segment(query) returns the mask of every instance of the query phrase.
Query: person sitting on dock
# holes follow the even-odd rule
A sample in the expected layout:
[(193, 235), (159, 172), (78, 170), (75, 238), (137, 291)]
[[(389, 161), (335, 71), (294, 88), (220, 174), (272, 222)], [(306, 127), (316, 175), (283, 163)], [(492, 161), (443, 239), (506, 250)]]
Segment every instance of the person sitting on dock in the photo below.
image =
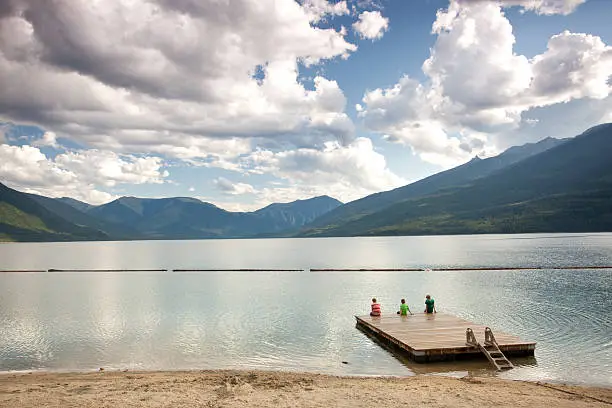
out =
[(402, 316), (407, 316), (407, 315), (409, 312), (411, 316), (413, 314), (406, 303), (405, 299), (401, 299), (400, 310), (396, 313)]
[(376, 298), (372, 298), (372, 300), (370, 316), (381, 316), (381, 305), (378, 303), (377, 302)]
[(426, 295), (425, 304), (426, 308), (425, 308), (424, 312), (428, 314), (435, 313), (437, 313), (435, 306), (435, 302), (433, 298), (428, 294)]

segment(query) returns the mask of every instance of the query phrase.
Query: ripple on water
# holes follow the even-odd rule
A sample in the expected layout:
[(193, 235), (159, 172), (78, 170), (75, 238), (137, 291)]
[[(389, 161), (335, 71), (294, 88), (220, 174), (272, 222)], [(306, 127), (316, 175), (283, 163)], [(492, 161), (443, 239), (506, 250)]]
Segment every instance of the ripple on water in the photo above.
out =
[[(424, 293), (432, 292), (440, 309), (538, 343), (535, 360), (517, 361), (517, 369), (505, 374), (524, 379), (541, 379), (610, 385), (612, 334), (612, 271), (555, 271), (551, 270), (446, 272), (434, 271), (408, 273), (316, 273), (96, 274), (0, 275), (0, 369), (49, 367), (60, 369), (87, 369), (100, 366), (151, 369), (208, 368), (236, 368), (243, 367), (319, 371), (342, 374), (405, 375), (420, 368), (403, 364), (356, 329), (353, 315), (364, 312), (372, 295), (380, 296), (387, 311), (403, 296), (419, 311)], [(129, 244), (96, 243), (89, 254), (95, 254), (101, 246), (110, 246), (119, 259), (133, 262), (138, 246), (142, 263), (164, 256), (163, 264), (171, 265), (183, 262), (223, 266), (238, 253), (245, 263), (255, 244), (259, 255), (265, 248), (270, 254), (258, 259), (261, 266), (347, 266), (448, 265), (554, 265), (609, 262), (612, 258), (612, 234), (593, 238), (568, 235), (505, 239), (498, 237), (418, 237), (316, 240), (263, 240), (150, 243)], [(47, 263), (54, 250), (67, 260), (72, 252), (86, 252), (89, 245), (47, 244), (27, 247)], [(174, 250), (187, 244), (197, 259), (174, 258)], [(431, 365), (432, 371), (465, 372), (465, 367)], [(493, 373), (485, 364), (470, 366), (467, 371)], [(220, 246), (231, 248), (231, 253), (221, 251)]]
[(49, 363), (54, 357), (53, 348), (49, 337), (44, 328), (38, 321), (31, 319), (24, 319), (17, 321), (13, 321), (6, 325), (0, 326), (0, 331), (2, 334), (0, 342), (0, 371), (9, 370), (23, 370), (41, 368), (47, 367)]

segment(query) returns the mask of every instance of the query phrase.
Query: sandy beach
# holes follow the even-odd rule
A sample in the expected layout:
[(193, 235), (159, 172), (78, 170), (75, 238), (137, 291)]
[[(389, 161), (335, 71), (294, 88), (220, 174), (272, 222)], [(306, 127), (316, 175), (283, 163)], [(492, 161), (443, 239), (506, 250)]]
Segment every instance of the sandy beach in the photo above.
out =
[(303, 373), (247, 371), (134, 372), (113, 372), (104, 371), (92, 373), (8, 373), (0, 375), (0, 407), (26, 407), (278, 407), (388, 407), (411, 406), (443, 407), (497, 407), (502, 406), (525, 407), (609, 407), (612, 403), (612, 388), (583, 387), (485, 378), (454, 378), (435, 376), (420, 376), (400, 378), (342, 377)]

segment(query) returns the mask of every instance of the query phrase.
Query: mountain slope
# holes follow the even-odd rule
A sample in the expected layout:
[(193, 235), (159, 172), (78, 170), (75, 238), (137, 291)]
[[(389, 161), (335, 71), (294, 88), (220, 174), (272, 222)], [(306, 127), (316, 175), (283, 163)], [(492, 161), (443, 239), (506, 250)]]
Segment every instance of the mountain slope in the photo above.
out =
[(342, 202), (328, 196), (321, 196), (304, 200), (298, 200), (288, 203), (274, 203), (254, 212), (253, 214), (263, 218), (269, 226), (270, 232), (282, 231), (301, 227), (306, 224), (313, 221), (318, 217), (342, 205)]
[(59, 198), (55, 198), (55, 200), (65, 203), (82, 212), (85, 213), (95, 206), (69, 197), (63, 197)]
[[(80, 211), (68, 203), (65, 198), (59, 199), (50, 198), (34, 194), (28, 194), (26, 195), (56, 215), (74, 224), (103, 232), (114, 239), (135, 239), (139, 236), (138, 232), (126, 226), (107, 221), (102, 220)], [(76, 200), (68, 199), (84, 205), (76, 205), (82, 208), (94, 207)]]
[(323, 229), (306, 231), (303, 235), (316, 236), (343, 235), (378, 235), (484, 233), (595, 231), (612, 231), (612, 161), (608, 158), (612, 144), (612, 124), (605, 124), (591, 129), (571, 140), (502, 169), (484, 178), (477, 179), (468, 185), (443, 190), (433, 194), (403, 201), (366, 216)]
[(122, 197), (112, 202), (90, 209), (87, 214), (103, 220), (124, 225), (136, 230), (146, 238), (168, 239), (191, 238), (201, 238), (222, 237), (232, 214), (213, 205), (191, 198), (144, 199), (133, 197)]
[(485, 177), (501, 169), (566, 142), (565, 139), (548, 138), (539, 142), (511, 148), (497, 156), (485, 159), (476, 157), (467, 163), (451, 169), (438, 173), (416, 182), (393, 190), (374, 194), (346, 204), (337, 208), (318, 218), (308, 225), (306, 229), (332, 228), (337, 225), (356, 219), (383, 209), (398, 202), (425, 196), (446, 188), (452, 188), (469, 183), (479, 178)]
[[(0, 194), (0, 240), (37, 241), (127, 239), (182, 239), (252, 237), (276, 233), (299, 227), (342, 203), (327, 196), (281, 204), (273, 204), (254, 212), (230, 212), (194, 198), (182, 197), (158, 199), (145, 199), (133, 197), (123, 197), (101, 206), (91, 206), (69, 198), (55, 199), (33, 194), (22, 193), (1, 185)], [(76, 207), (86, 209), (86, 212), (79, 211)]]
[(122, 197), (110, 203), (92, 208), (87, 214), (105, 221), (123, 225), (137, 231), (145, 238), (162, 239), (182, 239), (250, 237), (273, 233), (301, 226), (342, 203), (327, 196), (281, 204), (273, 204), (254, 212), (230, 212), (193, 198), (182, 197), (158, 199), (145, 199), (133, 197)]
[(26, 194), (12, 189), (0, 183), (0, 235), (5, 239), (17, 241), (63, 241), (86, 240), (104, 240), (110, 238), (104, 232), (91, 228), (76, 225), (62, 218), (48, 210)]

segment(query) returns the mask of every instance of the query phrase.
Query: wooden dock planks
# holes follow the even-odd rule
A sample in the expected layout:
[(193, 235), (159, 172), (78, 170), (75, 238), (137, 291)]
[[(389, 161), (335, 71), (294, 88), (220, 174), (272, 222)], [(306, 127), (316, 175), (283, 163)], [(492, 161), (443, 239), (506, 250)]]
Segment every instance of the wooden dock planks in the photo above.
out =
[[(406, 316), (390, 315), (378, 317), (364, 316), (355, 316), (357, 320), (357, 327), (386, 345), (401, 352), (417, 362), (424, 362), (485, 357), (477, 348), (466, 345), (466, 329), (471, 328), (474, 332), (478, 341), (484, 344), (484, 331), (486, 326), (477, 324), (452, 315), (440, 312), (435, 314), (418, 314)], [(493, 330), (500, 348), (507, 356), (528, 356), (534, 354), (536, 343), (522, 340), (516, 336)]]

